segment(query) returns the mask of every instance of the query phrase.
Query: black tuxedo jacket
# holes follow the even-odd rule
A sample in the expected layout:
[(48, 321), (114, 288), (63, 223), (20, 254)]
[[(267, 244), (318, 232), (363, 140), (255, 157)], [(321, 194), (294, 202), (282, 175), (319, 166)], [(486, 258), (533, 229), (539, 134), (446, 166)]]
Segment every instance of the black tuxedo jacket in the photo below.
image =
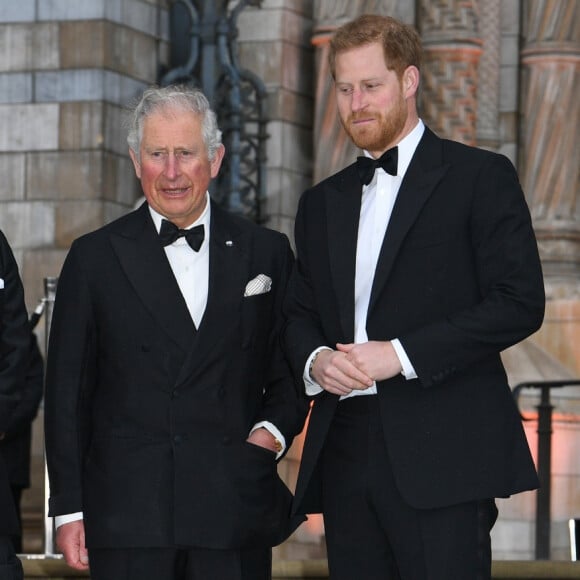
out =
[[(539, 327), (543, 318), (544, 298), (542, 274), (529, 212), (513, 166), (503, 156), (440, 139), (427, 128), (401, 185), (382, 246), (373, 283), (367, 321), (368, 340), (388, 340), (399, 338), (419, 378), (407, 381), (402, 375), (378, 383), (378, 396), (386, 443), (399, 489), (409, 503), (418, 508), (432, 508), (483, 498), (504, 496), (537, 487), (536, 474), (500, 358), (500, 351), (523, 339)], [(354, 164), (307, 191), (301, 198), (296, 223), (297, 258), (285, 307), (289, 320), (285, 333), (285, 346), (297, 377), (302, 376), (306, 359), (317, 346), (353, 342), (355, 257), (361, 189)], [(339, 398), (325, 392), (314, 398), (295, 498), (295, 510), (304, 514), (320, 511), (320, 485), (317, 463)]]
[(30, 468), (32, 433), (32, 423), (36, 416), (43, 392), (44, 376), (44, 363), (35, 334), (31, 332), (30, 349), (27, 369), (22, 386), (19, 390), (20, 396), (18, 404), (12, 413), (6, 428), (6, 435), (0, 442), (0, 455), (3, 459), (6, 467), (9, 483), (13, 486), (20, 488), (27, 488), (30, 484)]
[[(11, 419), (19, 403), (24, 382), (28, 359), (30, 335), (27, 313), (24, 301), (24, 293), (16, 262), (10, 247), (3, 233), (0, 231), (0, 277), (2, 281), (0, 292), (0, 434), (9, 431)], [(8, 475), (2, 458), (0, 455), (0, 535), (15, 534), (19, 529), (14, 503), (8, 484)]]
[[(212, 207), (210, 234), (209, 292), (207, 306), (200, 328), (196, 330), (162, 247), (146, 204), (129, 214), (73, 243), (60, 275), (51, 326), (47, 364), (45, 416), (47, 456), (50, 481), (50, 515), (84, 511), (88, 547), (156, 547), (174, 545), (220, 548), (275, 544), (285, 538), (291, 495), (277, 476), (274, 453), (244, 442), (252, 426), (259, 420), (271, 421), (285, 435), (288, 446), (303, 425), (304, 413), (295, 383), (279, 349), (281, 301), (293, 260), (287, 237)], [(261, 273), (272, 278), (271, 292), (244, 298), (245, 284)]]

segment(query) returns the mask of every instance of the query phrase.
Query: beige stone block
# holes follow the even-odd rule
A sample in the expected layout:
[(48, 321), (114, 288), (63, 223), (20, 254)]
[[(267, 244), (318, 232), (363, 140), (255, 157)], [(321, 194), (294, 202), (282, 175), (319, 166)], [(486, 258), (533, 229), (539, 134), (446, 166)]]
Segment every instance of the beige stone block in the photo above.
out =
[(128, 156), (127, 131), (126, 122), (127, 124), (127, 112), (120, 107), (107, 104), (106, 106), (104, 124), (104, 142), (107, 150), (111, 151), (119, 155)]
[(267, 227), (283, 233), (287, 236), (291, 244), (294, 248), (293, 236), (294, 224), (294, 220), (292, 219), (277, 215), (267, 216), (267, 219), (264, 224)]
[(282, 9), (290, 10), (296, 13), (301, 14), (311, 19), (313, 15), (313, 7), (314, 3), (310, 0), (263, 0), (261, 6), (263, 10), (274, 9)]
[(300, 197), (303, 192), (311, 183), (310, 177), (289, 169), (273, 168), (269, 168), (267, 172), (267, 182), (266, 189), (265, 210), (267, 215), (279, 215), (287, 217), (294, 218)]
[(132, 209), (135, 202), (142, 194), (140, 184), (136, 177), (132, 161), (128, 157), (107, 153), (104, 160), (104, 199), (121, 205), (126, 212)]
[(59, 143), (59, 148), (66, 150), (94, 149), (102, 147), (104, 143), (103, 126), (103, 110), (104, 106), (102, 102), (72, 102), (60, 104)]
[(266, 143), (266, 148), (267, 164), (268, 168), (281, 168), (283, 165), (282, 137), (284, 128), (286, 123), (276, 120), (268, 123), (267, 130), (269, 137)]
[(503, 521), (535, 521), (537, 494), (538, 493), (534, 490), (519, 493), (508, 498), (497, 498), (496, 502), (499, 512), (499, 518)]
[(312, 19), (292, 10), (284, 10), (282, 22), (284, 33), (284, 38), (303, 47), (310, 47), (312, 38)]
[(309, 50), (305, 50), (291, 43), (286, 43), (283, 48), (281, 68), (282, 66), (282, 87), (308, 96), (312, 95), (314, 91), (313, 82), (313, 52)]
[(0, 176), (3, 176), (0, 180), (0, 201), (14, 201), (24, 199), (25, 171), (25, 153), (17, 154), (0, 154)]
[(543, 325), (534, 336), (534, 341), (557, 359), (571, 371), (573, 375), (580, 376), (580, 300), (574, 299), (548, 300), (546, 306), (546, 312)]
[(163, 27), (163, 23), (167, 23), (166, 10), (166, 2), (160, 3), (154, 0), (122, 0), (118, 3), (119, 11), (112, 9), (109, 1), (106, 13), (109, 19), (119, 22), (128, 27), (145, 33), (152, 36), (159, 34), (167, 36), (168, 32), (167, 27)]
[(240, 61), (243, 67), (253, 72), (259, 76), (270, 91), (282, 88), (308, 96), (313, 94), (313, 51), (309, 48), (302, 48), (290, 42), (285, 42), (278, 39), (270, 41), (251, 41), (240, 43), (239, 48)]
[(31, 21), (35, 19), (36, 7), (36, 0), (20, 0), (17, 2), (4, 2), (0, 3), (0, 22), (8, 22)]
[(24, 249), (16, 246), (13, 240), (13, 236), (3, 228), (0, 222), (0, 230), (2, 230), (6, 237), (8, 242), (11, 247), (15, 260), (20, 271), (22, 269), (22, 265), (24, 257)]
[[(500, 113), (499, 117), (500, 127), (500, 139), (503, 147), (508, 146), (513, 146), (517, 142), (518, 122), (518, 113), (514, 111), (510, 111), (506, 112)], [(517, 167), (517, 155), (514, 151), (509, 157), (513, 164)]]
[[(67, 251), (68, 250), (45, 248), (37, 248), (25, 251), (21, 273), (24, 285), (27, 305), (29, 312), (32, 312), (39, 302), (45, 295), (45, 286), (44, 282), (45, 278), (54, 277), (58, 277), (60, 273)], [(39, 322), (38, 331), (44, 326), (43, 321)]]
[(242, 43), (248, 41), (256, 41), (275, 40), (283, 38), (282, 24), (283, 20), (283, 9), (264, 10), (249, 8), (241, 13), (238, 20), (239, 35), (238, 33), (238, 41)]
[(81, 21), (65, 21), (61, 23), (60, 46), (61, 69), (82, 68), (104, 68), (105, 43), (109, 40), (106, 36), (106, 29), (107, 23), (101, 20), (93, 20)]
[(564, 476), (552, 475), (551, 500), (551, 516), (552, 520), (566, 520), (572, 517), (577, 517), (580, 512), (580, 477), (576, 476)]
[(280, 86), (282, 81), (281, 60), (282, 62), (283, 43), (279, 41), (266, 42), (248, 41), (239, 44), (239, 58), (241, 66), (255, 73), (265, 84), (271, 90), (277, 90)]
[(283, 128), (282, 137), (282, 165), (285, 167), (299, 168), (305, 174), (311, 174), (313, 167), (313, 154), (312, 135), (311, 130), (287, 123), (285, 123)]
[(97, 229), (104, 224), (103, 209), (103, 201), (91, 200), (93, 201), (69, 201), (58, 204), (56, 210), (56, 229), (55, 246), (58, 248), (69, 248), (73, 241), (80, 236)]
[(157, 38), (129, 28), (109, 24), (107, 28), (107, 35), (105, 47), (105, 66), (111, 69), (149, 83), (154, 83), (157, 79), (158, 68), (157, 53)]
[(299, 169), (306, 175), (311, 174), (313, 162), (312, 159), (313, 151), (311, 131), (289, 123), (274, 121), (268, 124), (268, 133), (270, 137), (266, 143), (267, 165), (271, 167)]
[(239, 17), (239, 41), (267, 41), (284, 40), (304, 46), (310, 46), (311, 20), (295, 12), (283, 9), (274, 9), (268, 10), (251, 8), (242, 12)]
[(21, 71), (53, 69), (59, 67), (58, 23), (13, 23), (0, 25), (0, 71)]
[(514, 35), (520, 35), (520, 25), (521, 5), (519, 0), (503, 0), (500, 3), (500, 19), (502, 34), (505, 35), (509, 34)]
[(499, 518), (491, 532), (492, 551), (494, 559), (499, 560), (511, 559), (520, 560), (526, 560), (533, 559), (534, 547), (534, 526), (532, 522), (526, 521), (515, 521), (503, 520)]
[(104, 223), (109, 223), (121, 217), (130, 211), (132, 208), (126, 206), (126, 205), (113, 202), (104, 201)]
[(271, 89), (268, 91), (267, 102), (267, 118), (270, 120), (278, 120), (285, 121), (308, 128), (312, 128), (314, 115), (314, 102), (311, 96), (304, 95), (288, 89), (282, 88)]
[(570, 542), (570, 532), (568, 522), (569, 517), (560, 521), (553, 521), (551, 525), (550, 542), (551, 546), (550, 555), (551, 560), (564, 561), (569, 561), (571, 557)]
[(25, 202), (11, 202), (3, 203), (0, 213), (0, 228), (5, 234), (14, 250), (32, 248), (51, 244), (54, 236), (54, 223), (52, 207), (50, 203), (27, 201)]
[(2, 130), (0, 134), (0, 152), (52, 150), (57, 149), (58, 137), (58, 124), (59, 108), (57, 104), (15, 104), (11, 105), (0, 105), (0, 126)]
[(72, 199), (97, 199), (102, 197), (102, 179), (103, 153), (99, 151), (80, 151), (76, 152), (57, 152), (30, 154), (27, 173), (28, 197), (35, 199), (63, 200)]
[(62, 69), (87, 68), (104, 68), (151, 82), (155, 80), (157, 70), (156, 49), (156, 38), (139, 31), (111, 22), (96, 20), (91, 21), (74, 21), (62, 23), (61, 43), (60, 44)]

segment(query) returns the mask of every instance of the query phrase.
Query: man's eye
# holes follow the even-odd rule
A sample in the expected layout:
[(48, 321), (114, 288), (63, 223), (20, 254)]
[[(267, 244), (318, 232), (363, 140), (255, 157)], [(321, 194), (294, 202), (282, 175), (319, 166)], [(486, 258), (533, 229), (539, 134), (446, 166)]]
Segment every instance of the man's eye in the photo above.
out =
[(350, 94), (352, 92), (352, 88), (350, 87), (339, 87), (339, 92), (346, 95), (346, 94)]
[(186, 150), (181, 150), (176, 153), (177, 157), (181, 159), (187, 159), (191, 158), (193, 154), (192, 151)]

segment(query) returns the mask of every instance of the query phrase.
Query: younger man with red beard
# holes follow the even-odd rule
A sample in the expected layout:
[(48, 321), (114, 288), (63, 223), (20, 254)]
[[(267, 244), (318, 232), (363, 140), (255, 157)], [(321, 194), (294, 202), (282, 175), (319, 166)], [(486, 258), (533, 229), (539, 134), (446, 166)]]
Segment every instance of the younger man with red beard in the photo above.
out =
[(513, 166), (505, 157), (437, 137), (419, 118), (416, 103), (420, 77), (421, 45), (417, 31), (391, 18), (367, 14), (339, 28), (330, 44), (330, 68), (334, 79), (339, 116), (348, 135), (364, 154), (353, 164), (307, 191), (300, 200), (295, 233), (297, 257), (285, 304), (288, 321), (284, 338), (287, 355), (313, 403), (295, 497), (296, 513), (323, 512), (331, 579), (471, 580), (491, 578), (490, 530), (497, 515), (494, 499), (537, 487), (537, 476), (499, 354), (540, 327), (545, 307), (542, 274), (529, 212)]

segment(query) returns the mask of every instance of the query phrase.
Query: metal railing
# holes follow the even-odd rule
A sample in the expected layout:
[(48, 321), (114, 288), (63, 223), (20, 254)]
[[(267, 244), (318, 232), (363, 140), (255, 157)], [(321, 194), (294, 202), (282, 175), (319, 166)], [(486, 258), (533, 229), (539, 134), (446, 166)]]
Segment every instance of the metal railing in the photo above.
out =
[[(535, 559), (540, 560), (549, 560), (551, 544), (550, 532), (551, 520), (551, 467), (552, 429), (552, 415), (554, 407), (551, 403), (551, 389), (580, 385), (580, 380), (555, 380), (553, 381), (537, 381), (520, 383), (513, 390), (513, 395), (517, 404), (522, 390), (527, 389), (540, 389), (540, 402), (536, 407), (538, 411), (538, 426), (537, 430), (538, 436), (537, 469), (541, 487), (537, 490), (536, 501), (535, 546)], [(524, 416), (520, 411), (522, 421), (536, 420)]]
[[(50, 328), (58, 278), (54, 277), (48, 277), (44, 279), (44, 296), (40, 301), (30, 317), (30, 325), (33, 330), (35, 328), (44, 316), (45, 330), (45, 354), (48, 350), (48, 341), (50, 332)], [(43, 527), (43, 538), (44, 550), (43, 554), (28, 554), (22, 555), (28, 559), (36, 559), (45, 557), (56, 558), (61, 558), (61, 555), (56, 554), (54, 536), (54, 527), (53, 518), (48, 516), (49, 483), (45, 455), (43, 450), (44, 478), (44, 490), (43, 513), (44, 518)]]

